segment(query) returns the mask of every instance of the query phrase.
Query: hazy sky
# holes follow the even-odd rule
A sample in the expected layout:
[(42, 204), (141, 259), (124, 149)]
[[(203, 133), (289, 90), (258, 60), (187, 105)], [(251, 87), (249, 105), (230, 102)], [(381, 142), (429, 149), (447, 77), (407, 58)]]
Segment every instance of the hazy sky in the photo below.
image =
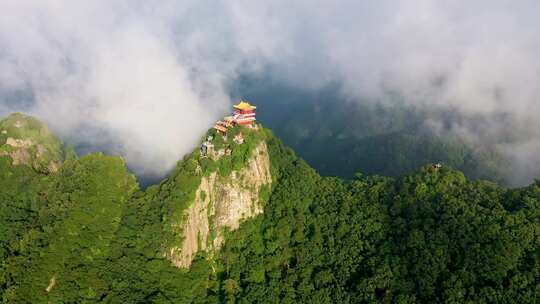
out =
[[(503, 126), (497, 121), (489, 121), (493, 130), (508, 127), (529, 130), (520, 142), (500, 147), (501, 151), (513, 156), (520, 167), (540, 168), (540, 123), (536, 117), (540, 112), (537, 96), (540, 92), (540, 1), (445, 1), (441, 0), (373, 1), (158, 1), (108, 1), (2, 0), (0, 6), (0, 93), (7, 95), (23, 90), (33, 91), (31, 106), (24, 99), (14, 103), (8, 98), (0, 99), (0, 115), (16, 110), (25, 110), (45, 120), (64, 136), (76, 137), (86, 143), (98, 145), (115, 142), (115, 153), (124, 155), (138, 173), (161, 173), (172, 167), (183, 153), (188, 152), (214, 120), (226, 111), (232, 101), (225, 88), (241, 74), (272, 73), (272, 77), (299, 87), (316, 89), (330, 82), (342, 83), (343, 93), (352, 99), (384, 100), (388, 93), (401, 95), (407, 103), (434, 108), (449, 108), (473, 116), (506, 113), (511, 121)], [(482, 134), (470, 134), (467, 122), (455, 126), (462, 133), (481, 140)], [(90, 136), (85, 130), (98, 128), (105, 136)]]

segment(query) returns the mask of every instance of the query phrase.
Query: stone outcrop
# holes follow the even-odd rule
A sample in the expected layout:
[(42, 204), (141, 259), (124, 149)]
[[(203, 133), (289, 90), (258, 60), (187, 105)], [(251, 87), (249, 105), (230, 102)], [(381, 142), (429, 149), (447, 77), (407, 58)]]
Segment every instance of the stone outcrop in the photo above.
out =
[(35, 118), (19, 113), (14, 113), (3, 119), (0, 119), (0, 156), (6, 156), (10, 158), (13, 165), (26, 165), (41, 173), (52, 173), (58, 171), (64, 160), (65, 152), (62, 142), (53, 134), (50, 131), (46, 125)]
[(16, 148), (28, 148), (34, 145), (34, 143), (32, 140), (26, 139), (16, 139), (9, 137), (8, 137), (6, 141), (6, 144)]
[[(5, 142), (5, 146), (9, 146), (9, 150), (0, 151), (0, 156), (9, 156), (12, 160), (12, 165), (27, 165), (32, 166), (36, 168), (41, 167), (39, 163), (42, 157), (47, 151), (43, 145), (35, 143), (33, 140), (27, 139), (19, 139), (8, 137)], [(46, 165), (47, 172), (55, 172), (59, 170), (60, 164), (59, 162), (51, 161)], [(32, 151), (35, 146), (35, 153)], [(32, 155), (35, 154), (35, 157)]]
[(181, 246), (170, 248), (166, 255), (177, 267), (189, 267), (196, 254), (201, 250), (211, 252), (220, 248), (223, 242), (223, 231), (227, 228), (232, 230), (237, 229), (242, 221), (248, 218), (253, 217), (263, 212), (263, 208), (260, 197), (260, 193), (263, 187), (270, 187), (271, 182), (270, 163), (266, 143), (263, 141), (253, 149), (251, 157), (240, 171), (233, 171), (228, 177), (221, 177), (215, 172), (203, 177), (197, 190), (194, 202), (186, 211), (184, 220), (179, 228), (183, 241)]

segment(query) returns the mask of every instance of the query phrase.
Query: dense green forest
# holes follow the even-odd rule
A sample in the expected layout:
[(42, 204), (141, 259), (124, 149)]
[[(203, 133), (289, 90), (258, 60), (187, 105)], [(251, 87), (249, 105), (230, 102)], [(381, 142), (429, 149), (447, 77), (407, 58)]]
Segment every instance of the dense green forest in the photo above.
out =
[[(15, 164), (9, 155), (0, 156), (0, 297), (4, 303), (366, 303), (535, 303), (540, 297), (540, 181), (523, 188), (507, 189), (493, 182), (469, 180), (463, 173), (448, 166), (438, 167), (429, 164), (416, 168), (413, 173), (398, 178), (356, 174), (353, 180), (321, 176), (268, 130), (261, 128), (257, 130), (240, 130), (246, 141), (241, 145), (232, 145), (216, 136), (215, 147), (231, 147), (233, 151), (217, 160), (202, 157), (198, 149), (183, 158), (170, 175), (159, 184), (141, 190), (121, 158), (95, 153), (80, 158), (62, 156), (63, 165), (57, 170), (44, 171), (27, 164)], [(178, 218), (189, 208), (201, 179), (214, 173), (227, 178), (245, 166), (256, 144), (265, 141), (271, 166), (272, 186), (261, 194), (265, 211), (242, 222), (238, 229), (225, 231), (225, 240), (220, 250), (199, 252), (189, 268), (176, 268), (163, 253), (163, 248), (180, 241), (175, 234), (173, 219)], [(50, 145), (50, 155), (66, 155), (60, 145)], [(8, 133), (12, 136), (23, 137), (28, 132)], [(42, 126), (28, 125), (29, 131)], [(39, 143), (40, 135), (32, 139)]]

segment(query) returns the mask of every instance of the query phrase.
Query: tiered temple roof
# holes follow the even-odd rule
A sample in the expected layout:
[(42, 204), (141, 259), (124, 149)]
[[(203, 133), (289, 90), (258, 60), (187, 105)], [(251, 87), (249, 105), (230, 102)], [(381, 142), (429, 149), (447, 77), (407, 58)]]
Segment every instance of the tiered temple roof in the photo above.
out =
[(251, 105), (249, 102), (242, 100), (237, 104), (233, 105), (234, 111), (232, 116), (226, 116), (223, 121), (219, 121), (215, 124), (214, 128), (219, 132), (224, 135), (229, 127), (233, 127), (235, 124), (252, 126), (252, 125), (256, 120), (256, 113), (255, 115), (256, 106)]
[(250, 104), (248, 103), (250, 102), (244, 101), (243, 100), (241, 101), (237, 105), (233, 105), (234, 108), (238, 110), (244, 111), (255, 110), (256, 108), (257, 107)]

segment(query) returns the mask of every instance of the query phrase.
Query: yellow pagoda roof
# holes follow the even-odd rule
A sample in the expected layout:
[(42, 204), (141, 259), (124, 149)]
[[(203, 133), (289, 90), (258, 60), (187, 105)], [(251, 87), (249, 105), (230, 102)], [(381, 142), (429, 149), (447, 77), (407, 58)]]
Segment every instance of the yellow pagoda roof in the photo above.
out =
[(256, 109), (256, 106), (254, 106), (245, 101), (239, 101), (241, 102), (236, 105), (233, 105), (234, 108), (240, 110), (245, 110)]

